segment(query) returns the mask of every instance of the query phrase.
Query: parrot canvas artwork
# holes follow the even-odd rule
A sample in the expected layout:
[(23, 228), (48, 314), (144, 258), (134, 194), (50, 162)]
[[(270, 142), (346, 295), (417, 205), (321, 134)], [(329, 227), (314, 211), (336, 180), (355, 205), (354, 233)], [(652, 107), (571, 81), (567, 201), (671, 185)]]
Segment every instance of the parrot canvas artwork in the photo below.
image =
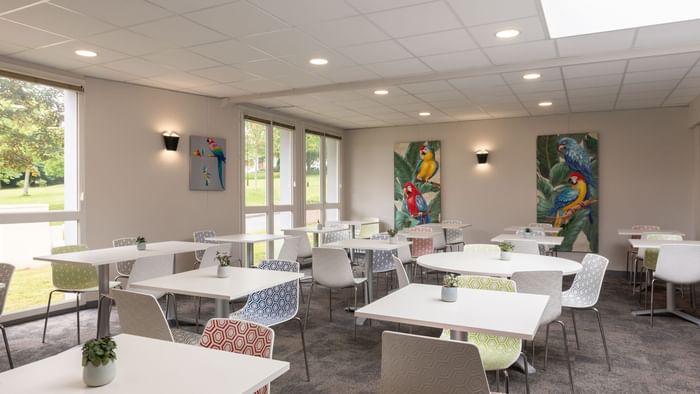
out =
[(576, 133), (538, 136), (536, 156), (537, 174), (537, 222), (550, 223), (555, 227), (561, 228), (558, 235), (565, 238), (558, 250), (566, 252), (598, 252), (598, 213), (599, 209), (598, 176), (598, 133)]
[(439, 222), (441, 212), (440, 141), (419, 141), (417, 142), (404, 142), (395, 144), (394, 151), (394, 215), (395, 219), (394, 228), (400, 229), (433, 222)]
[(222, 138), (214, 137), (190, 136), (190, 190), (223, 191), (225, 189), (226, 140)]

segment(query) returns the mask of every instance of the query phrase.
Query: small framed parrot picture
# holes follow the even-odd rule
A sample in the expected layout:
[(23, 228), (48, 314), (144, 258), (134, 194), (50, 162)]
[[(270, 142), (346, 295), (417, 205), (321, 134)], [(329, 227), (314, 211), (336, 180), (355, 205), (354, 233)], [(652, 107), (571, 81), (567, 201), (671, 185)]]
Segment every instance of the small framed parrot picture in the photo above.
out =
[(440, 141), (420, 141), (416, 142), (404, 142), (396, 143), (394, 147), (394, 211), (395, 221), (394, 225), (396, 229), (401, 229), (427, 223), (439, 222), (441, 214), (441, 160)]
[(224, 138), (214, 137), (190, 136), (190, 173), (189, 180), (190, 190), (221, 191), (225, 190), (226, 141)]
[(598, 252), (599, 177), (598, 172), (598, 152), (599, 140), (598, 133), (575, 133), (537, 136), (536, 153), (537, 223), (550, 223), (555, 227), (560, 228), (558, 235), (565, 238), (558, 250), (565, 252)]

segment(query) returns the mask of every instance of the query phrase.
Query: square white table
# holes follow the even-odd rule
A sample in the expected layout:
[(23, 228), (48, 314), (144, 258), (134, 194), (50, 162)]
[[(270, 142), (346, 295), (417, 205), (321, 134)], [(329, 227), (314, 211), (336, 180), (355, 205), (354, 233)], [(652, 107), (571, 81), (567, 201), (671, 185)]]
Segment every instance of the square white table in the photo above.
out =
[(517, 226), (511, 226), (506, 228), (505, 227), (504, 231), (511, 232), (515, 233), (515, 232), (529, 228), (532, 229), (540, 230), (545, 232), (545, 234), (554, 234), (554, 235), (558, 234), (561, 229), (562, 228), (556, 227), (547, 228), (543, 227), (539, 227)]
[(530, 340), (534, 338), (539, 326), (539, 322), (549, 298), (549, 296), (463, 288), (458, 289), (459, 294), (456, 302), (441, 302), (441, 286), (413, 283), (355, 311), (355, 317), (395, 322), (405, 324), (424, 326), (451, 330), (454, 338), (459, 337), (457, 333), (476, 332), (492, 335), (507, 336)]
[(253, 267), (254, 263), (254, 244), (260, 242), (268, 242), (286, 238), (286, 235), (272, 234), (234, 234), (230, 235), (223, 235), (205, 238), (205, 241), (223, 243), (242, 243), (246, 245), (246, 256), (245, 260), (249, 268)]
[(633, 229), (618, 229), (618, 235), (627, 236), (640, 236), (644, 233), (651, 232), (656, 233), (660, 233), (677, 234), (685, 237), (685, 234), (681, 232), (674, 230), (645, 230)]
[(351, 237), (355, 239), (355, 234), (356, 228), (362, 226), (362, 225), (375, 224), (379, 224), (379, 221), (375, 220), (367, 220), (359, 219), (357, 220), (344, 220), (334, 221), (334, 222), (339, 224), (346, 225), (350, 228), (351, 232)]
[(160, 291), (214, 299), (216, 304), (216, 317), (229, 318), (229, 302), (257, 291), (302, 278), (303, 274), (297, 273), (234, 267), (230, 276), (226, 278), (217, 278), (217, 266), (204, 268), (161, 277), (144, 280), (130, 284), (130, 288)]
[(313, 241), (314, 247), (318, 247), (320, 243), (319, 240), (319, 234), (324, 234), (333, 232), (344, 231), (350, 231), (349, 228), (339, 227), (327, 227), (325, 226), (320, 229), (315, 226), (308, 226), (285, 229), (281, 230), (287, 235), (287, 231), (293, 231), (304, 232), (313, 234)]
[[(84, 264), (96, 266), (98, 270), (99, 290), (100, 295), (109, 295), (109, 265), (120, 262), (135, 260), (144, 257), (171, 255), (193, 252), (211, 247), (211, 243), (201, 243), (181, 241), (165, 241), (161, 242), (147, 243), (146, 250), (138, 250), (135, 245), (90, 250), (46, 256), (34, 257), (35, 260), (54, 262), (66, 262)], [(108, 335), (109, 318), (107, 313), (104, 313), (102, 305), (99, 305), (98, 314), (97, 335), (100, 337)]]
[(540, 236), (524, 237), (518, 236), (514, 234), (500, 234), (491, 239), (491, 242), (498, 243), (510, 240), (527, 239), (536, 241), (538, 244), (548, 246), (558, 246), (562, 244), (564, 237), (556, 236)]
[(695, 245), (700, 245), (700, 241), (694, 240), (661, 240), (643, 239), (639, 239), (629, 238), (628, 243), (634, 248), (657, 249), (663, 245), (670, 244)]
[(113, 337), (117, 344), (116, 377), (109, 385), (92, 388), (86, 387), (82, 380), (81, 347), (75, 347), (53, 356), (1, 373), (0, 384), (3, 393), (61, 394), (98, 393), (152, 393), (189, 394), (205, 391), (217, 393), (252, 393), (289, 370), (288, 362), (252, 356), (124, 334)]

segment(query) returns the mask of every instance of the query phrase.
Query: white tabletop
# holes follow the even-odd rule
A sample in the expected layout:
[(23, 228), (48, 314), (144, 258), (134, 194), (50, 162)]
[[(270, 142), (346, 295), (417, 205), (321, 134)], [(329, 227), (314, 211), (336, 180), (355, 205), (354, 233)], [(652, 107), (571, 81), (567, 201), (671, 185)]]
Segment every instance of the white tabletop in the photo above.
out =
[(209, 243), (201, 243), (181, 241), (166, 241), (162, 242), (147, 243), (146, 250), (141, 251), (134, 245), (90, 250), (46, 256), (34, 257), (35, 260), (49, 261), (54, 262), (68, 262), (95, 265), (93, 266), (110, 264), (137, 259), (143, 257), (148, 257), (191, 252), (200, 250), (204, 250), (213, 245)]
[(382, 250), (383, 251), (395, 250), (403, 246), (408, 246), (412, 243), (408, 241), (402, 241), (396, 240), (393, 242), (386, 240), (358, 239), (347, 239), (330, 243), (324, 244), (324, 247), (332, 247), (348, 249)]
[(504, 231), (513, 232), (518, 232), (516, 231), (524, 230), (528, 228), (532, 229), (541, 230), (548, 234), (558, 234), (561, 229), (562, 228), (556, 227), (547, 228), (543, 227), (539, 227), (517, 226), (511, 226), (506, 228), (505, 227)]
[(438, 223), (439, 226), (444, 229), (448, 229), (455, 230), (467, 228), (472, 226), (472, 224), (464, 223), (458, 223), (460, 224), (454, 223)]
[(533, 339), (537, 331), (541, 317), (549, 297), (540, 295), (460, 288), (457, 302), (441, 302), (441, 285), (410, 284), (355, 311), (355, 317), (365, 318), (468, 332), (477, 332), (494, 335), (515, 337), (527, 340)]
[(227, 393), (251, 393), (290, 370), (288, 362), (246, 355), (136, 336), (122, 334), (113, 337), (117, 344), (116, 378), (109, 385), (93, 388), (86, 387), (82, 380), (81, 351), (79, 346), (58, 354), (0, 374), (0, 385), (3, 393), (50, 393), (54, 394), (99, 393), (148, 393), (187, 394), (201, 392), (203, 387), (212, 392)]
[(304, 274), (287, 272), (264, 270), (249, 268), (232, 267), (232, 275), (226, 278), (220, 278), (216, 277), (217, 267), (207, 267), (201, 269), (193, 270), (171, 275), (150, 279), (129, 284), (130, 288), (139, 288), (148, 290), (163, 291), (187, 295), (218, 299), (233, 300), (250, 294), (256, 291), (272, 287), (287, 282), (302, 278)]
[(221, 235), (210, 237), (205, 238), (205, 240), (210, 242), (237, 243), (252, 243), (272, 241), (286, 238), (288, 237), (284, 235), (274, 234), (233, 234), (231, 235)]
[(327, 233), (341, 231), (348, 231), (349, 229), (345, 227), (328, 227), (324, 226), (322, 229), (318, 229), (315, 225), (313, 226), (298, 227), (294, 228), (286, 229), (281, 230), (284, 232), (289, 231), (298, 231), (310, 233), (316, 233), (320, 234), (323, 233)]
[(675, 230), (645, 230), (633, 229), (618, 229), (618, 235), (627, 236), (640, 236), (645, 233), (650, 233), (648, 232), (657, 233), (675, 234), (685, 236), (685, 234), (679, 231)]
[(538, 255), (534, 254), (512, 253), (511, 260), (502, 260), (498, 257), (485, 254), (458, 252), (448, 252), (424, 255), (417, 258), (417, 264), (429, 269), (452, 273), (482, 275), (504, 277), (511, 277), (515, 272), (526, 271), (562, 271), (563, 275), (572, 275), (581, 270), (581, 264), (575, 261), (558, 257)]
[(402, 236), (409, 239), (429, 239), (434, 237), (438, 235), (440, 233), (430, 232), (417, 232), (401, 231), (396, 235)]
[(495, 237), (491, 239), (491, 242), (499, 243), (504, 241), (522, 239), (526, 239), (533, 240), (542, 245), (555, 246), (561, 245), (565, 237), (553, 236), (540, 236), (524, 237), (518, 236), (514, 234), (500, 234)]
[(669, 244), (696, 245), (700, 245), (700, 241), (694, 240), (663, 240), (641, 239), (628, 239), (628, 241), (632, 247), (637, 248), (647, 248), (645, 249), (654, 248), (660, 248), (660, 246)]
[(334, 224), (335, 223), (352, 226), (358, 226), (370, 224), (378, 224), (379, 222), (378, 220), (356, 219), (354, 220), (344, 220), (334, 221)]

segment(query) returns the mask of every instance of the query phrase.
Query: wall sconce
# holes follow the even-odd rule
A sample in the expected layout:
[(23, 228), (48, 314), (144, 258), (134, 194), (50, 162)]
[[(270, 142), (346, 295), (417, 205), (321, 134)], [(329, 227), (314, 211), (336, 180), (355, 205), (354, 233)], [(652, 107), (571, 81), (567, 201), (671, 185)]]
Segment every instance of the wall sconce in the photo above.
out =
[(180, 136), (178, 135), (172, 131), (169, 132), (165, 131), (162, 134), (164, 142), (165, 148), (166, 150), (171, 151), (176, 151), (178, 146)]
[(476, 152), (477, 161), (478, 165), (482, 165), (487, 164), (488, 156), (489, 153), (488, 150), (482, 149), (477, 151)]

